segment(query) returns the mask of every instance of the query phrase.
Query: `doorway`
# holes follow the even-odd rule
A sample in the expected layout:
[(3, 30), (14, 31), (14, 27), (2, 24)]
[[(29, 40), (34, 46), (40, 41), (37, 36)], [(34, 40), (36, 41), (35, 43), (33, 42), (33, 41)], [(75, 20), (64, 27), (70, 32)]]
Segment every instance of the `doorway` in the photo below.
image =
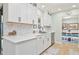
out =
[(79, 16), (77, 15), (72, 15), (74, 16), (69, 16), (64, 18), (63, 21), (62, 27), (63, 25), (62, 30), (63, 30), (62, 33), (62, 37), (63, 43), (76, 44), (78, 44), (79, 40), (78, 39), (79, 32), (78, 34), (79, 26)]

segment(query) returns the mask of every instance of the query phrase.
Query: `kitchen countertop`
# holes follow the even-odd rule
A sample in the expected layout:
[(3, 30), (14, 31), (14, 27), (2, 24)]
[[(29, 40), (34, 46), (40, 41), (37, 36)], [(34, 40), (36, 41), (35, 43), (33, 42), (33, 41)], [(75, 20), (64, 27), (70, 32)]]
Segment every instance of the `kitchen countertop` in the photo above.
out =
[(7, 40), (13, 43), (20, 43), (20, 42), (32, 40), (38, 38), (36, 37), (43, 34), (29, 34), (27, 35), (20, 35), (10, 36), (6, 35), (2, 37), (2, 38)]
[(32, 34), (22, 35), (18, 35), (12, 36), (4, 35), (2, 38), (7, 40), (13, 43), (20, 43), (25, 41), (29, 41), (37, 38), (37, 36), (43, 35), (48, 33), (35, 33), (37, 34)]
[(13, 43), (19, 43), (25, 41), (31, 40), (37, 38), (34, 36), (3, 36), (3, 39), (5, 39)]

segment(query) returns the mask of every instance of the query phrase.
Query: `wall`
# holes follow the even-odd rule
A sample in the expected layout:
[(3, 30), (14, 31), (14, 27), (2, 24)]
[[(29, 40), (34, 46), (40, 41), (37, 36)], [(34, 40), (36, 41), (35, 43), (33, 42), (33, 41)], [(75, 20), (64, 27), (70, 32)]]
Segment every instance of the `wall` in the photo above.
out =
[[(52, 31), (55, 31), (55, 41), (59, 43), (63, 43), (61, 41), (62, 29), (62, 18), (65, 16), (70, 16), (67, 14), (70, 13), (72, 13), (69, 15), (79, 15), (79, 9), (72, 9), (74, 10), (65, 11), (53, 14), (52, 15)], [(67, 13), (67, 12), (68, 12), (68, 13)]]
[(8, 17), (8, 4), (6, 3), (4, 4), (3, 5), (3, 35), (7, 35), (9, 31), (10, 32), (14, 30), (16, 30), (17, 34), (21, 35), (25, 35), (31, 33), (32, 33), (33, 29), (32, 31), (32, 25), (21, 24), (11, 23), (7, 23)]
[(7, 25), (6, 27), (6, 22), (8, 18), (8, 6), (6, 2), (4, 5), (3, 3), (3, 35), (7, 34), (6, 33)]
[(12, 32), (14, 29), (17, 33), (17, 35), (25, 35), (29, 34), (33, 32), (32, 27), (32, 25), (21, 24), (11, 23), (6, 23), (6, 25), (8, 29), (6, 29), (7, 34), (8, 32)]
[[(15, 30), (17, 31), (17, 34), (22, 35), (26, 35), (32, 33), (33, 31), (32, 25), (21, 24), (17, 24), (13, 23), (14, 24), (10, 23), (7, 23), (8, 17), (8, 7), (7, 3), (3, 5), (3, 14), (4, 18), (3, 16), (4, 21), (3, 19), (4, 26), (3, 24), (3, 35), (7, 35), (8, 33), (9, 32)], [(46, 17), (47, 19), (49, 18), (47, 17)], [(35, 15), (36, 15), (36, 14), (35, 13)], [(37, 16), (38, 16), (38, 15), (37, 14)], [(35, 18), (35, 20), (36, 20), (36, 19)], [(38, 19), (37, 18), (37, 20), (38, 20)]]

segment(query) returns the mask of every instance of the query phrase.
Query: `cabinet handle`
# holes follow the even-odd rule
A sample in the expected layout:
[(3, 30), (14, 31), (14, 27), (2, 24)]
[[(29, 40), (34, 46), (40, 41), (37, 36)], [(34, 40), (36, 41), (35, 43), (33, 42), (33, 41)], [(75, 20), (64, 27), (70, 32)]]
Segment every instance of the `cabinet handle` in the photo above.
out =
[(21, 22), (21, 17), (18, 17), (18, 21)]
[(42, 37), (38, 38), (41, 39), (41, 38)]
[(43, 41), (43, 46), (44, 44), (44, 39)]
[(48, 40), (49, 42), (49, 38), (47, 38)]
[(39, 39), (40, 38), (36, 39), (39, 40)]

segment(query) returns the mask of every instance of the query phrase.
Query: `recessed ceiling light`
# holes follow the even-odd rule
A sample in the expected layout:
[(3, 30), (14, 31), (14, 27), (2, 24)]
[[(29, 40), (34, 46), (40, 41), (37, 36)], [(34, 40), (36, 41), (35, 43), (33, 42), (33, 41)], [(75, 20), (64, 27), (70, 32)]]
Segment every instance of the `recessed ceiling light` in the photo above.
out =
[(59, 8), (58, 11), (61, 11), (63, 9)]
[(77, 5), (72, 5), (73, 8), (77, 7), (75, 6)]
[(42, 8), (46, 7), (44, 6), (46, 5), (42, 5)]
[(68, 17), (63, 17), (66, 19), (71, 18), (71, 16), (66, 16)]

